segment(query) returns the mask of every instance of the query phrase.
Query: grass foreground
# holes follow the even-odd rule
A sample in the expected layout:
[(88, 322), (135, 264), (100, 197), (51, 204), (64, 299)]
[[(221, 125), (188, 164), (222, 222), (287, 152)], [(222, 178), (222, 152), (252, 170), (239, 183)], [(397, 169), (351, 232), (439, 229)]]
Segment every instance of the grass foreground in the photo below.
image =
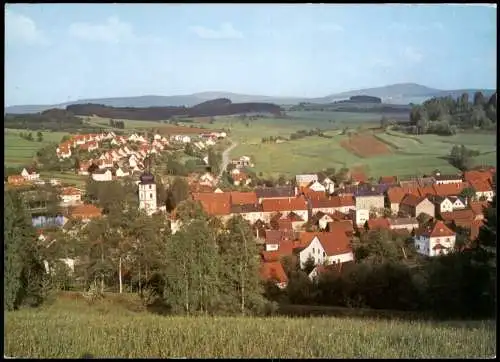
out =
[(496, 330), (494, 321), (466, 322), (410, 322), (394, 320), (325, 317), (300, 318), (269, 317), (263, 318), (241, 317), (202, 317), (160, 316), (141, 310), (114, 304), (107, 300), (89, 306), (84, 300), (76, 299), (57, 300), (53, 305), (35, 309), (25, 309), (5, 314), (5, 356), (37, 358), (77, 358), (91, 354), (94, 358), (111, 357), (134, 358), (158, 357), (225, 358), (233, 357), (262, 358), (421, 358), (446, 357), (466, 358), (493, 357), (496, 352)]

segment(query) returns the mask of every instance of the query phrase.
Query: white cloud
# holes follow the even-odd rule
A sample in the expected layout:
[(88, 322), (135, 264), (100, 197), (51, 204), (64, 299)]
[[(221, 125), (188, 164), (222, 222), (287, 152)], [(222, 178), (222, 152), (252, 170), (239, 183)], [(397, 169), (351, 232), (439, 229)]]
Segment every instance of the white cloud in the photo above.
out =
[(189, 29), (199, 37), (206, 39), (242, 39), (243, 35), (240, 31), (236, 30), (231, 23), (222, 23), (218, 29), (212, 29), (202, 26), (193, 26)]
[(423, 54), (417, 49), (411, 46), (408, 46), (403, 49), (402, 54), (404, 58), (408, 61), (412, 63), (420, 63), (423, 59)]
[(159, 38), (147, 36), (145, 37), (139, 36), (135, 33), (132, 25), (126, 22), (121, 21), (118, 17), (112, 16), (107, 19), (105, 23), (100, 24), (81, 22), (71, 24), (69, 28), (69, 34), (74, 37), (84, 40), (111, 43), (119, 43), (123, 42), (130, 43), (136, 43), (159, 42)]
[(5, 38), (7, 42), (18, 43), (22, 43), (28, 45), (45, 45), (49, 43), (47, 38), (32, 19), (28, 17), (6, 9), (5, 12)]

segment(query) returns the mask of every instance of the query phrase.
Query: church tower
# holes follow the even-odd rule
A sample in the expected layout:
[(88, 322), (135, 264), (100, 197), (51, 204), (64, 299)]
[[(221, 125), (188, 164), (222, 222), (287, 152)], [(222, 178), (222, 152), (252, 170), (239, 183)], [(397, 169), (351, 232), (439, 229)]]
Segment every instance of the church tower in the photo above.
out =
[(148, 215), (151, 215), (157, 211), (157, 202), (156, 185), (154, 180), (154, 176), (150, 173), (149, 168), (140, 176), (140, 181), (138, 185), (139, 189), (139, 210), (145, 210)]

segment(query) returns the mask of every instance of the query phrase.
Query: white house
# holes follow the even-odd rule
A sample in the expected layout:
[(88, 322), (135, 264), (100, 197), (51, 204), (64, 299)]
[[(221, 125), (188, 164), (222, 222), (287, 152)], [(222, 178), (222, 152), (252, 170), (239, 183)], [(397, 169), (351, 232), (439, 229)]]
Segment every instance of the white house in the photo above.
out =
[(364, 225), (369, 219), (369, 215), (370, 211), (365, 209), (359, 209), (361, 210), (356, 209), (355, 212), (355, 217), (356, 225)]
[(336, 232), (322, 233), (302, 233), (301, 237), (301, 241), (310, 240), (302, 250), (298, 253), (300, 264), (303, 267), (310, 256), (314, 259), (316, 265), (321, 264), (330, 264), (337, 263), (339, 264), (352, 261), (354, 260), (354, 256), (349, 239), (345, 233), (341, 231)]
[(79, 190), (73, 187), (68, 187), (63, 189), (60, 196), (63, 203), (77, 203), (82, 201), (82, 192)]
[(35, 170), (31, 170), (30, 168), (29, 172), (26, 168), (23, 168), (21, 175), (25, 180), (29, 181), (33, 181), (38, 180), (40, 176)]
[(463, 209), (467, 206), (467, 202), (464, 198), (460, 197), (451, 196), (447, 198), (453, 203), (453, 210), (459, 210)]
[(325, 188), (326, 191), (330, 194), (334, 193), (335, 189), (335, 185), (333, 181), (329, 178), (327, 177), (323, 180), (322, 184)]
[(112, 179), (112, 172), (108, 169), (104, 170), (100, 170), (93, 173), (92, 174), (92, 179), (96, 181), (111, 181)]
[(199, 184), (202, 185), (207, 186), (211, 186), (215, 185), (216, 181), (216, 178), (211, 174), (207, 172), (199, 177)]
[(208, 146), (212, 146), (216, 144), (216, 142), (212, 139), (210, 138), (206, 140), (205, 143)]
[[(75, 264), (76, 259), (66, 258), (62, 258), (58, 260), (65, 264), (69, 269), (72, 274), (74, 272)], [(50, 268), (48, 261), (44, 260), (44, 264), (47, 275), (49, 273), (55, 273), (55, 271)]]
[(461, 183), (463, 182), (462, 177), (463, 176), (457, 175), (442, 175), (441, 173), (437, 172), (434, 176), (434, 183), (437, 184), (452, 184)]
[(439, 196), (434, 198), (434, 202), (438, 211), (441, 213), (448, 212), (452, 212), (454, 208), (454, 203), (447, 197), (439, 197)]
[(306, 186), (310, 184), (311, 182), (318, 181), (318, 175), (316, 174), (303, 174), (299, 175), (296, 175), (296, 182), (297, 186)]
[(123, 168), (118, 168), (115, 173), (117, 178), (118, 176), (119, 178), (123, 177), (128, 176), (130, 175), (128, 171), (126, 172), (121, 169)]
[(494, 192), (490, 183), (486, 181), (480, 180), (471, 180), (470, 183), (472, 187), (476, 192), (476, 198), (479, 198), (478, 199), (482, 197), (486, 198), (487, 200), (491, 202), (493, 198), (494, 194)]
[(456, 234), (445, 225), (443, 221), (438, 220), (419, 230), (415, 234), (414, 239), (416, 251), (420, 254), (425, 255), (430, 257), (440, 255), (444, 255), (454, 250), (456, 238)]
[(57, 156), (62, 159), (65, 159), (71, 157), (72, 153), (70, 147), (58, 147), (56, 150)]
[(318, 181), (314, 181), (307, 187), (311, 190), (317, 192), (325, 192), (326, 190), (325, 186), (318, 182)]
[(144, 174), (140, 176), (139, 189), (139, 210), (145, 210), (148, 215), (151, 215), (157, 211), (157, 204), (156, 185), (154, 180), (154, 176), (150, 174)]
[(163, 137), (159, 134), (155, 134), (153, 138), (155, 140), (161, 140), (162, 138)]
[(130, 135), (127, 140), (133, 142), (137, 142), (139, 140), (139, 136), (135, 133), (134, 133)]

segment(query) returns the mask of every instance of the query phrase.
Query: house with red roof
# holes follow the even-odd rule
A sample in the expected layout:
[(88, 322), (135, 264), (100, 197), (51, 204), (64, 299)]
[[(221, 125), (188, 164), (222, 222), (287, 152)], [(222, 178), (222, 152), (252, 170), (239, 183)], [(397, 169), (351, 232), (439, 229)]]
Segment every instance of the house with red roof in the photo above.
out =
[(400, 211), (405, 213), (412, 217), (418, 217), (421, 213), (426, 214), (432, 217), (435, 217), (435, 207), (433, 203), (426, 197), (419, 197), (414, 195), (408, 194), (404, 198), (401, 202), (400, 207)]
[(443, 221), (436, 220), (418, 229), (415, 233), (414, 239), (416, 251), (420, 254), (431, 257), (433, 256), (444, 255), (454, 250), (456, 238), (456, 233), (446, 226)]
[(271, 281), (275, 282), (277, 286), (281, 289), (285, 288), (288, 282), (288, 278), (286, 274), (280, 261), (270, 261), (268, 262), (262, 262), (260, 269), (260, 276), (262, 280), (267, 281)]
[(435, 195), (444, 197), (447, 196), (458, 196), (465, 188), (469, 187), (469, 183), (463, 182), (458, 183), (438, 184), (433, 185), (433, 188), (435, 192)]
[(316, 265), (323, 264), (342, 263), (349, 262), (354, 260), (354, 256), (350, 242), (350, 240), (342, 229), (336, 229), (332, 232), (304, 232), (300, 233), (300, 244), (296, 249), (300, 265), (303, 267), (310, 256), (314, 259)]
[(293, 212), (302, 218), (306, 223), (308, 219), (308, 207), (306, 199), (303, 197), (291, 197), (284, 199), (262, 199), (262, 206), (264, 214), (266, 221), (270, 220), (271, 216), (275, 213), (279, 212), (286, 216), (290, 213)]
[(475, 190), (477, 199), (484, 198), (488, 201), (493, 201), (494, 191), (492, 187), (492, 184), (488, 181), (476, 179), (477, 180), (472, 180), (470, 183), (471, 187)]
[(231, 215), (231, 197), (230, 193), (193, 193), (192, 197), (194, 201), (198, 201), (201, 203), (202, 207), (209, 215), (221, 217), (224, 219), (229, 219)]
[(355, 201), (353, 196), (330, 196), (326, 197), (322, 197), (310, 198), (311, 211), (313, 215), (318, 212), (322, 212), (328, 214), (332, 214), (336, 212), (340, 212), (346, 215), (351, 210), (355, 210)]
[(367, 230), (380, 230), (382, 229), (389, 230), (391, 225), (390, 224), (389, 220), (386, 218), (375, 218), (367, 220), (366, 225)]
[(88, 221), (95, 218), (100, 218), (102, 215), (102, 209), (95, 206), (91, 204), (86, 204), (78, 206), (77, 206), (71, 209), (69, 214), (71, 218), (80, 219), (84, 221)]
[(484, 218), (484, 209), (488, 207), (489, 205), (488, 201), (473, 201), (469, 203), (470, 210), (471, 209), (474, 214), (474, 219), (477, 220), (483, 220)]
[(400, 187), (396, 186), (397, 187), (392, 187), (388, 189), (386, 193), (387, 199), (387, 203), (386, 203), (390, 208), (392, 212), (392, 213), (397, 214), (399, 211), (399, 207), (401, 202), (406, 195), (406, 192), (402, 189), (404, 188)]
[(60, 196), (63, 203), (77, 203), (82, 201), (82, 193), (79, 189), (72, 187), (66, 187), (62, 189)]

